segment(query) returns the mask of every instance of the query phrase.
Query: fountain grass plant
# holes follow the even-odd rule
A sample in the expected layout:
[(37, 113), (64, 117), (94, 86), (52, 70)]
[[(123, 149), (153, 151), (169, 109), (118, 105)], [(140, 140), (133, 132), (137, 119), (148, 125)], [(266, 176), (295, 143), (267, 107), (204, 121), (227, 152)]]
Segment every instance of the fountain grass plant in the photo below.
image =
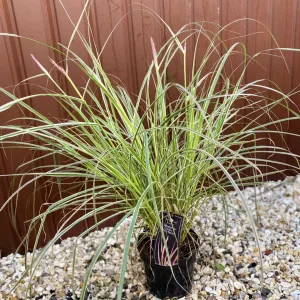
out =
[[(292, 165), (271, 158), (274, 154), (293, 157), (298, 162), (298, 156), (285, 147), (272, 143), (271, 136), (277, 135), (281, 138), (291, 134), (281, 129), (280, 124), (299, 118), (299, 113), (294, 109), (291, 94), (285, 94), (273, 83), (264, 79), (246, 82), (245, 76), (248, 65), (266, 51), (250, 56), (242, 43), (237, 42), (227, 49), (219, 37), (229, 26), (221, 27), (215, 33), (204, 29), (205, 23), (188, 24), (175, 33), (164, 23), (170, 34), (170, 39), (158, 50), (151, 39), (153, 59), (136, 96), (129, 94), (124, 86), (120, 85), (105, 72), (99, 59), (103, 50), (96, 51), (91, 31), (87, 40), (78, 30), (79, 24), (86, 14), (87, 3), (78, 23), (74, 25), (74, 30), (68, 46), (61, 46), (64, 51), (52, 48), (65, 56), (66, 68), (52, 60), (53, 66), (60, 71), (73, 89), (72, 95), (67, 93), (54, 78), (52, 74), (33, 57), (43, 73), (29, 78), (27, 82), (41, 76), (46, 77), (54, 86), (53, 91), (44, 86), (44, 92), (24, 97), (17, 97), (1, 87), (1, 92), (12, 100), (0, 107), (1, 114), (17, 105), (30, 114), (29, 118), (26, 113), (21, 119), (27, 121), (27, 126), (11, 124), (2, 125), (0, 139), (3, 148), (17, 147), (27, 149), (40, 155), (20, 166), (20, 172), (14, 175), (23, 179), (30, 175), (30, 179), (20, 182), (2, 208), (18, 196), (18, 201), (22, 201), (21, 193), (23, 188), (43, 178), (61, 190), (65, 179), (77, 180), (74, 189), (54, 203), (50, 203), (45, 210), (31, 220), (26, 242), (35, 229), (34, 259), (25, 272), (33, 277), (34, 271), (46, 252), (71, 228), (93, 216), (95, 224), (83, 232), (79, 237), (83, 236), (117, 215), (120, 219), (96, 250), (87, 272), (83, 286), (81, 299), (83, 299), (92, 270), (107, 242), (126, 218), (132, 216), (126, 239), (117, 299), (121, 299), (128, 253), (137, 222), (148, 229), (152, 236), (156, 235), (157, 229), (161, 227), (161, 212), (166, 211), (184, 216), (181, 236), (183, 241), (193, 226), (193, 220), (203, 205), (215, 195), (226, 194), (229, 189), (234, 189), (242, 200), (257, 241), (258, 235), (253, 218), (241, 191), (245, 186), (257, 186), (269, 175), (279, 173), (286, 169), (298, 170), (298, 164)], [(36, 250), (48, 216), (60, 210), (67, 212), (55, 235), (47, 245), (37, 254)], [(61, 119), (51, 119), (30, 106), (25, 100), (39, 101), (50, 97), (55, 99), (68, 117)], [(168, 81), (168, 68), (180, 56), (182, 60), (183, 82)], [(82, 60), (79, 54), (69, 48), (76, 34), (80, 38), (93, 65)], [(84, 87), (76, 86), (68, 67), (71, 63), (77, 66), (89, 79)], [(225, 72), (231, 58), (238, 53), (244, 57), (238, 71)], [(53, 164), (28, 170), (29, 165), (45, 158), (53, 158)], [(285, 119), (276, 119), (272, 113), (272, 109), (279, 106), (289, 114)], [(191, 39), (196, 39), (195, 47), (189, 65), (186, 44)], [(207, 49), (201, 58), (197, 52), (198, 43), (202, 38), (208, 41)], [(278, 97), (273, 99), (267, 97), (265, 91), (276, 93)], [(208, 70), (207, 66), (213, 57), (218, 57)], [(295, 50), (278, 48), (267, 51), (291, 51)], [(81, 209), (82, 215), (74, 220), (73, 216)], [(269, 119), (266, 123), (259, 123), (264, 115)], [(19, 138), (25, 135), (31, 137), (26, 141)], [(261, 158), (260, 153), (266, 154), (267, 158)], [(172, 100), (169, 95), (177, 95)], [(74, 254), (73, 268), (76, 263)], [(17, 36), (10, 34), (2, 34), (8, 36)]]

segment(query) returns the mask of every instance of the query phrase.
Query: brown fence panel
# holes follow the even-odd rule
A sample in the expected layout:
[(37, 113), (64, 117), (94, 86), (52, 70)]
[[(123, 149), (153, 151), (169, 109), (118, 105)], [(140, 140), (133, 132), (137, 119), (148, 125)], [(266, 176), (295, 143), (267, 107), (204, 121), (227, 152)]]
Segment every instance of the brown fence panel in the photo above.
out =
[[(149, 63), (153, 60), (150, 40), (151, 36), (158, 49), (170, 34), (159, 20), (155, 13), (166, 21), (174, 31), (187, 23), (206, 21), (224, 25), (244, 17), (248, 19), (231, 25), (228, 32), (222, 34), (223, 39), (228, 40), (226, 45), (232, 45), (237, 39), (246, 44), (250, 55), (256, 52), (276, 46), (264, 25), (272, 32), (281, 47), (293, 47), (300, 48), (300, 3), (296, 0), (255, 0), (251, 1), (241, 0), (160, 0), (139, 1), (143, 6), (132, 0), (94, 0), (91, 5), (91, 24), (96, 45), (99, 49), (103, 46), (114, 27), (119, 22), (100, 59), (104, 68), (108, 73), (119, 77), (130, 92), (136, 93), (141, 84)], [(69, 17), (76, 23), (86, 1), (63, 0), (63, 7), (58, 0), (0, 0), (0, 31), (13, 33), (32, 38), (50, 45), (67, 44), (73, 29)], [(6, 37), (0, 37), (0, 58), (1, 64), (0, 87), (12, 87), (25, 78), (39, 72), (38, 67), (31, 58), (32, 53), (45, 67), (50, 68), (49, 57), (59, 61), (63, 60), (62, 56), (54, 53), (47, 48), (29, 41)], [(47, 200), (45, 196), (47, 190), (41, 189), (33, 199), (34, 186), (28, 186), (24, 191), (18, 205), (17, 216), (13, 227), (10, 220), (9, 207), (0, 213), (0, 247), (3, 256), (15, 250), (26, 230), (25, 221), (32, 217)], [(270, 79), (280, 86), (285, 93), (295, 88), (300, 84), (300, 53), (285, 52), (287, 69), (282, 59), (268, 55), (262, 56), (250, 67), (245, 80), (250, 81), (262, 78)], [(0, 150), (0, 175), (12, 173), (20, 166), (28, 154), (25, 150), (16, 149), (9, 151)], [(50, 99), (37, 100), (32, 98), (28, 102), (41, 112), (53, 117), (63, 117), (64, 113), (56, 102)], [(0, 177), (0, 205), (4, 204), (9, 195), (12, 177)], [(50, 217), (45, 228), (48, 239), (52, 236), (62, 215), (58, 213)], [(23, 115), (16, 107), (1, 115), (0, 126)], [(39, 87), (31, 85), (20, 85), (16, 90), (17, 96), (25, 96), (37, 92)], [(71, 47), (85, 60), (89, 62), (88, 56), (77, 36)], [(171, 67), (169, 75), (181, 81), (183, 76), (180, 66), (181, 62), (179, 57), (177, 63)], [(84, 82), (82, 75), (72, 64), (69, 70), (76, 84), (81, 87)], [(291, 136), (286, 136), (285, 143), (292, 151), (300, 155), (300, 147)], [(291, 133), (300, 133), (300, 121), (294, 121), (284, 125)], [(54, 76), (60, 79), (62, 87), (70, 93), (74, 92), (57, 70)], [(200, 61), (206, 46), (205, 42), (197, 46)], [(84, 20), (79, 28), (82, 33), (86, 35), (88, 23)], [(238, 67), (242, 60), (237, 54), (232, 63), (233, 68)], [(278, 107), (273, 112), (280, 117), (284, 117), (285, 112)], [(188, 58), (195, 43), (195, 37), (188, 46)], [(216, 32), (217, 28), (210, 23), (202, 25)], [(7, 97), (0, 95), (0, 105), (8, 101)], [(285, 157), (283, 161), (295, 165), (295, 160)], [(298, 105), (300, 98), (295, 94), (291, 99)], [(69, 234), (74, 235), (81, 231), (85, 224)], [(34, 83), (42, 85), (46, 83), (42, 78)], [(52, 161), (46, 159), (41, 163), (48, 164)], [(269, 118), (265, 117), (262, 121), (267, 122)], [(269, 92), (270, 97), (278, 97)], [(254, 19), (263, 24), (249, 20)], [(191, 64), (191, 56), (187, 62)], [(39, 183), (45, 183), (42, 179)]]

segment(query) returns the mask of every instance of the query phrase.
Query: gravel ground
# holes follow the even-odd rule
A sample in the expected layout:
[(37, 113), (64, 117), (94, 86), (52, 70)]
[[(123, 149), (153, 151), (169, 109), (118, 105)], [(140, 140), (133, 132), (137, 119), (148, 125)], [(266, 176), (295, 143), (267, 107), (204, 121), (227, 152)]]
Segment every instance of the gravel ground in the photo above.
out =
[[(251, 228), (242, 207), (242, 202), (233, 192), (227, 196), (228, 210), (227, 236), (225, 240), (225, 226), (222, 199), (218, 196), (204, 208), (195, 220), (194, 228), (201, 238), (201, 245), (200, 254), (195, 267), (194, 286), (187, 299), (300, 299), (300, 177), (290, 178), (285, 182), (268, 182), (259, 189), (247, 188), (243, 192), (248, 203), (256, 218), (255, 207), (255, 195), (260, 197), (258, 205), (259, 233), (263, 258), (264, 282), (260, 280), (261, 267), (258, 248), (255, 242)], [(74, 281), (72, 285), (72, 266), (74, 238), (70, 238), (55, 246), (49, 251), (34, 275), (30, 299), (49, 299), (53, 300), (60, 299), (72, 300), (78, 297), (89, 262), (96, 248), (110, 229), (106, 228), (78, 240), (76, 267), (74, 273)], [(117, 287), (124, 246), (124, 241), (130, 220), (126, 220), (114, 238), (110, 239), (108, 245), (93, 269), (85, 299), (116, 299)], [(25, 268), (25, 257), (21, 255), (11, 255), (0, 259), (0, 299), (25, 299), (25, 291), (29, 278), (25, 277), (14, 293), (9, 294), (10, 289), (17, 282)], [(130, 254), (123, 293), (123, 299), (155, 299), (146, 290), (142, 264), (133, 245)], [(32, 257), (29, 252), (26, 259), (30, 261)]]

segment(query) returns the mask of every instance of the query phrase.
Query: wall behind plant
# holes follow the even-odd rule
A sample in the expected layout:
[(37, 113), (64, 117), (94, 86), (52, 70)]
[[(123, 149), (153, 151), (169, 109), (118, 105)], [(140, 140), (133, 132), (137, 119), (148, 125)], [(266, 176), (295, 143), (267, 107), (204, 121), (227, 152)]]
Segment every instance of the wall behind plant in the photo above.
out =
[[(167, 30), (149, 10), (153, 10), (165, 20), (175, 32), (184, 24), (195, 21), (209, 21), (224, 25), (237, 19), (250, 18), (241, 22), (234, 23), (228, 30), (222, 34), (222, 39), (227, 40), (227, 46), (239, 40), (245, 43), (250, 54), (276, 46), (263, 26), (250, 20), (255, 19), (270, 29), (281, 47), (291, 47), (300, 48), (300, 2), (295, 0), (162, 0), (135, 1), (131, 0), (94, 0), (91, 6), (91, 14), (90, 19), (96, 45), (99, 49), (104, 44), (114, 26), (125, 16), (110, 39), (101, 58), (102, 65), (107, 72), (120, 78), (130, 92), (135, 93), (141, 84), (148, 65), (152, 58), (150, 37), (153, 38), (157, 47), (162, 44), (168, 34)], [(62, 0), (65, 10), (59, 0), (0, 0), (0, 32), (8, 32), (28, 37), (50, 45), (67, 44), (73, 29), (72, 21), (77, 22), (85, 2), (81, 0)], [(31, 53), (45, 66), (50, 68), (49, 56), (59, 62), (63, 58), (43, 46), (30, 41), (7, 37), (0, 37), (0, 87), (12, 88), (20, 81), (39, 72), (38, 67), (31, 58)], [(25, 222), (38, 212), (41, 206), (49, 201), (54, 201), (47, 189), (39, 189), (35, 195), (31, 192), (37, 187), (29, 186), (22, 191), (22, 199), (18, 199), (17, 218), (11, 220), (10, 207), (6, 207), (0, 214), (0, 247), (3, 256), (15, 250), (26, 230)], [(252, 65), (246, 75), (246, 81), (263, 78), (273, 80), (285, 93), (300, 85), (300, 54), (288, 52), (285, 55), (287, 67), (282, 59), (268, 55), (260, 57), (256, 65)], [(29, 155), (25, 150), (15, 149), (0, 152), (0, 175), (14, 173), (17, 168)], [(46, 114), (56, 117), (63, 117), (63, 113), (57, 103), (47, 98), (39, 101), (28, 101), (37, 109)], [(7, 199), (12, 181), (11, 177), (0, 176), (0, 206)], [(62, 215), (58, 213), (47, 220), (45, 227), (45, 241), (53, 235)], [(22, 111), (16, 108), (1, 114), (0, 126), (15, 118), (22, 117)], [(14, 91), (19, 96), (26, 96), (37, 91), (38, 86), (21, 84)], [(84, 59), (88, 61), (88, 57), (79, 41), (75, 38), (72, 48)], [(296, 153), (300, 155), (300, 146), (288, 136), (285, 141), (287, 146)], [(70, 75), (79, 86), (83, 84), (81, 74), (75, 68), (70, 68)], [(170, 76), (177, 79), (182, 77), (179, 63), (170, 69)], [(290, 132), (300, 133), (300, 120), (286, 125)], [(71, 231), (69, 235), (74, 235), (90, 224), (88, 222)], [(79, 28), (82, 33), (86, 33), (88, 23), (84, 20)], [(233, 67), (239, 65), (241, 57), (237, 56), (232, 59)], [(0, 105), (10, 101), (4, 95), (0, 95)], [(275, 108), (274, 114), (282, 117), (282, 110)], [(68, 90), (67, 83), (60, 77), (61, 85)], [(198, 44), (199, 54), (204, 48), (205, 44)], [(36, 85), (45, 84), (44, 80), (35, 80)], [(299, 104), (300, 97), (294, 96), (293, 100)], [(148, 9), (136, 4), (137, 2), (146, 5)]]

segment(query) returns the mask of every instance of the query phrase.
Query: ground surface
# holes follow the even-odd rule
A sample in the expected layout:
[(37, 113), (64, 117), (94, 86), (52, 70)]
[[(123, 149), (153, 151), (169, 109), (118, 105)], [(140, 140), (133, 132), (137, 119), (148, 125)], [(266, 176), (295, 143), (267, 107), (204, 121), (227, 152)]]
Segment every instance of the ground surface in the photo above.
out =
[[(233, 193), (228, 195), (227, 200), (229, 207), (227, 235), (225, 244), (225, 227), (222, 200), (217, 197), (201, 211), (195, 221), (194, 228), (201, 238), (201, 255), (197, 261), (194, 279), (194, 287), (188, 299), (300, 299), (300, 177), (290, 179), (286, 182), (269, 182), (259, 189), (247, 188), (243, 193), (251, 210), (256, 218), (255, 207), (255, 194), (259, 202), (258, 206), (259, 218), (259, 234), (263, 256), (264, 282), (260, 280), (261, 267), (259, 259), (259, 251), (254, 239), (253, 232), (242, 207), (242, 200)], [(55, 245), (48, 253), (35, 272), (31, 294), (33, 299), (65, 299), (69, 300), (76, 299), (80, 295), (80, 291), (89, 262), (96, 248), (107, 233), (109, 227), (78, 240), (76, 267), (74, 271), (74, 281), (72, 285), (72, 267), (74, 238), (66, 239), (59, 245)], [(124, 242), (129, 220), (127, 220), (109, 244), (94, 267), (85, 298), (94, 299), (116, 299), (117, 288), (124, 246)], [(14, 284), (18, 281), (25, 268), (25, 259), (22, 255), (10, 256), (0, 259), (0, 299), (26, 299), (25, 291), (30, 277), (24, 277), (14, 293), (9, 293)], [(123, 294), (123, 299), (155, 299), (147, 291), (144, 285), (145, 279), (143, 272), (143, 266), (134, 247), (131, 248)], [(31, 261), (31, 255), (27, 254), (27, 260)], [(263, 289), (259, 288), (262, 282)]]

